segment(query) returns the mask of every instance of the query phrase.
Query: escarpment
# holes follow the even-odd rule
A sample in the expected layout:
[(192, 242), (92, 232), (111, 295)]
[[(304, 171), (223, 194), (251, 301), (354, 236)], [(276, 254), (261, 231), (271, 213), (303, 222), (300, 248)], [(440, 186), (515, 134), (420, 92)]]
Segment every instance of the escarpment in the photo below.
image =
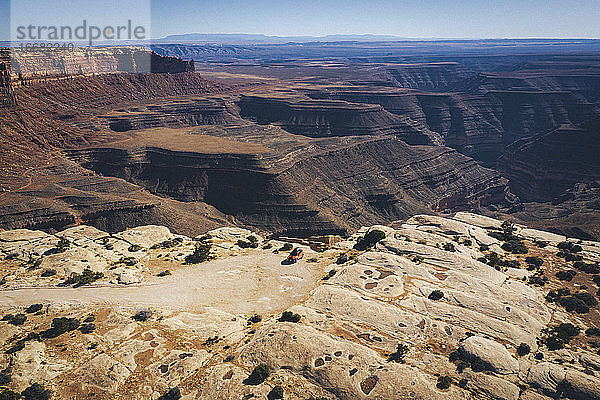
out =
[(510, 181), (514, 192), (526, 201), (559, 201), (564, 193), (578, 183), (588, 183), (600, 180), (600, 125), (600, 119), (596, 119), (579, 127), (568, 125), (549, 132), (518, 141), (508, 148), (498, 162), (499, 168)]
[[(81, 165), (102, 175), (119, 177), (146, 188), (154, 194), (188, 202), (199, 201), (204, 202), (248, 225), (285, 235), (308, 236), (317, 233), (345, 232), (371, 219), (383, 222), (405, 217), (417, 211), (431, 210), (474, 209), (487, 204), (508, 202), (507, 182), (494, 171), (478, 166), (474, 161), (448, 148), (429, 146), (409, 146), (393, 136), (379, 137), (368, 136), (324, 139), (298, 139), (284, 131), (269, 128), (263, 132), (272, 138), (271, 151), (259, 154), (182, 152), (153, 147), (126, 149), (101, 148), (69, 151), (69, 157)], [(255, 128), (245, 127), (243, 132), (230, 130), (226, 138), (237, 132), (238, 140), (247, 141), (256, 138)]]

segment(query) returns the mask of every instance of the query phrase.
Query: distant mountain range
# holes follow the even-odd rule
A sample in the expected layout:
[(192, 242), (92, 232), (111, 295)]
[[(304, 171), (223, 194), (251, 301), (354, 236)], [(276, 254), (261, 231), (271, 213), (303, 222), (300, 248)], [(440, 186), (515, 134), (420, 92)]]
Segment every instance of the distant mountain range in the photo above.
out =
[(183, 42), (237, 44), (249, 43), (264, 44), (273, 44), (293, 42), (326, 42), (349, 41), (371, 42), (374, 41), (389, 41), (412, 40), (408, 38), (397, 37), (399, 36), (366, 34), (344, 35), (340, 34), (321, 36), (270, 36), (262, 34), (212, 34), (190, 33), (186, 34), (170, 35), (163, 38), (154, 40), (160, 42)]

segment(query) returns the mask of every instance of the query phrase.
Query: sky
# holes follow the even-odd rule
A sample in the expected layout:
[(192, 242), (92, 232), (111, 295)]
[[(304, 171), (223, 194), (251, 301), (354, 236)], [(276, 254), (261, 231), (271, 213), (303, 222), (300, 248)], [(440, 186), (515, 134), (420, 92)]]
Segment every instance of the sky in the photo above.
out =
[[(343, 1), (313, 0), (265, 0), (261, 1), (245, 0), (170, 0), (137, 0), (141, 7), (130, 7), (126, 10), (109, 4), (123, 4), (123, 1), (110, 0), (98, 2), (65, 0), (40, 2), (40, 7), (32, 6), (32, 0), (13, 0), (34, 19), (53, 18), (66, 21), (76, 21), (100, 13), (108, 20), (122, 18), (143, 8), (151, 10), (151, 36), (157, 38), (172, 34), (195, 33), (251, 33), (284, 36), (304, 35), (317, 36), (332, 34), (382, 34), (413, 38), (600, 38), (600, 0), (500, 0), (496, 1), (474, 0), (447, 0), (443, 1), (423, 0), (349, 0)], [(0, 0), (0, 38), (5, 41), (10, 35), (10, 0)]]

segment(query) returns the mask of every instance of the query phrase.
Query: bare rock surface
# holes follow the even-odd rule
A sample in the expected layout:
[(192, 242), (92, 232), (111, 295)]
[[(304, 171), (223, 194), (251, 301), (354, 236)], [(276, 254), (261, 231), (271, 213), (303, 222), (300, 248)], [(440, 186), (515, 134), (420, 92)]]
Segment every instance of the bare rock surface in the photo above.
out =
[[(460, 212), (455, 218), (419, 215), (389, 227), (377, 225), (364, 228), (320, 254), (301, 244), (305, 257), (295, 263), (285, 263), (284, 241), (266, 239), (243, 228), (219, 228), (191, 239), (158, 226), (144, 226), (113, 234), (83, 225), (52, 234), (25, 230), (0, 232), (0, 264), (4, 277), (0, 298), (2, 306), (0, 371), (10, 371), (10, 390), (21, 390), (35, 380), (53, 391), (57, 398), (111, 398), (154, 399), (178, 386), (185, 399), (265, 398), (275, 386), (281, 386), (286, 399), (451, 399), (541, 400), (559, 397), (575, 400), (600, 398), (599, 362), (585, 330), (594, 326), (596, 309), (575, 316), (548, 300), (547, 293), (566, 284), (554, 276), (567, 262), (556, 254), (559, 237), (519, 226), (514, 233), (528, 249), (528, 254), (496, 253), (499, 261), (513, 260), (508, 266), (488, 262), (491, 252), (503, 245), (501, 221)], [(546, 341), (560, 323), (572, 323), (580, 329), (561, 349), (550, 349)], [(365, 251), (353, 248), (367, 232), (382, 231), (385, 237)], [(73, 318), (77, 326), (55, 336), (47, 333), (56, 318)], [(580, 253), (583, 263), (594, 263), (600, 248), (595, 242), (585, 242)], [(591, 277), (570, 286), (572, 294), (594, 284)], [(78, 285), (64, 283), (78, 274), (95, 277)], [(249, 378), (257, 366), (269, 373), (259, 382)], [(525, 257), (541, 257), (543, 265), (528, 269)], [(209, 249), (205, 259), (196, 252), (201, 248)], [(578, 270), (576, 279), (590, 275)]]

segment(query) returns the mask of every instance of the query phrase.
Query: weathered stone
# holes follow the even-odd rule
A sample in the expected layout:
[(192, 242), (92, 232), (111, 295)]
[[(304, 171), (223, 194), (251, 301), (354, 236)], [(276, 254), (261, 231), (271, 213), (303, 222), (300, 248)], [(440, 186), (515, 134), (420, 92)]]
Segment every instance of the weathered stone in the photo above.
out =
[(500, 374), (512, 374), (517, 372), (519, 367), (518, 362), (501, 343), (478, 336), (471, 336), (463, 341), (459, 348), (460, 353), (465, 357), (469, 359), (473, 359), (481, 362), (489, 369)]

